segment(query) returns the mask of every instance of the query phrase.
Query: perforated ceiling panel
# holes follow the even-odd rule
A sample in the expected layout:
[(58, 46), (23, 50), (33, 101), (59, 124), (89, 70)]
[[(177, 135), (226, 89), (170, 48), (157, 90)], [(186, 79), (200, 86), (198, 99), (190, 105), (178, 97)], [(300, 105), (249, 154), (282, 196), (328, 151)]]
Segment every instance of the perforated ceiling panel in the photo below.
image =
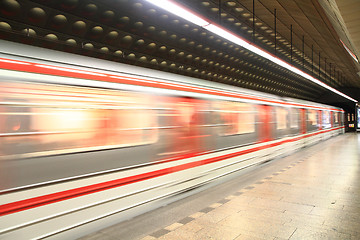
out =
[[(0, 38), (94, 57), (141, 66), (252, 89), (279, 95), (329, 103), (344, 102), (348, 101), (309, 81), (249, 51), (142, 0), (35, 0), (31, 1), (21, 0), (0, 0)], [(255, 0), (255, 15), (253, 15), (253, 0), (236, 1), (216, 0), (201, 1), (177, 0), (176, 2), (186, 7), (246, 39), (319, 79), (330, 86), (340, 90), (347, 94), (346, 89), (360, 87), (354, 64), (340, 44), (335, 33), (328, 24), (322, 11), (316, 1), (306, 0), (271, 0), (263, 1)], [(274, 9), (278, 15), (276, 21), (277, 27), (275, 35)]]

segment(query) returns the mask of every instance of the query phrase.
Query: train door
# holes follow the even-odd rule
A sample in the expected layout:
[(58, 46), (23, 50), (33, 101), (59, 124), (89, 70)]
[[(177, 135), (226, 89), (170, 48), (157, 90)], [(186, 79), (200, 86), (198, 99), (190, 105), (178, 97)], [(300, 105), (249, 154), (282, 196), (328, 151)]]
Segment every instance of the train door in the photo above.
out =
[(273, 119), (272, 106), (266, 105), (260, 105), (258, 106), (259, 110), (260, 129), (259, 140), (260, 142), (264, 142), (272, 140), (273, 132)]
[(301, 134), (305, 134), (306, 132), (306, 111), (305, 109), (301, 109), (300, 115), (301, 129)]
[(191, 98), (177, 98), (174, 107), (175, 116), (174, 121), (176, 127), (177, 125), (177, 132), (174, 139), (174, 150), (181, 154), (186, 154), (190, 153), (199, 152), (202, 150), (202, 143), (204, 136), (201, 130), (201, 125), (203, 125), (203, 119), (201, 108), (202, 103), (200, 100)]
[(166, 114), (165, 121), (166, 126), (163, 132), (159, 154), (160, 158), (165, 158), (177, 156), (182, 156), (200, 152), (204, 150), (204, 144), (210, 136), (203, 131), (203, 127), (205, 119), (203, 109), (206, 104), (203, 100), (185, 97), (176, 97), (174, 98), (167, 98), (167, 101), (172, 101), (167, 103), (168, 108), (170, 108), (169, 112)]
[[(116, 117), (116, 110), (112, 109), (97, 109), (96, 113), (98, 117), (98, 128), (96, 131), (96, 136), (92, 145), (96, 145), (105, 146), (114, 144), (114, 136), (116, 136), (116, 131), (114, 132), (116, 128), (116, 124), (120, 121)], [(121, 138), (125, 138), (127, 137), (123, 137)]]
[(318, 130), (322, 130), (323, 128), (323, 118), (322, 120), (323, 115), (323, 111), (319, 110), (318, 113)]

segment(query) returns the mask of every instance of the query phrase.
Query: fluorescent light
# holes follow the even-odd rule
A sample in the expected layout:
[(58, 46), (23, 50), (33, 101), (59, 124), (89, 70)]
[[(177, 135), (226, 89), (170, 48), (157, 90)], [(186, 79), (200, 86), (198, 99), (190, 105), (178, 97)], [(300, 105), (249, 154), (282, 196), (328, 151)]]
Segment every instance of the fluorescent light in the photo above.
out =
[(213, 24), (209, 24), (205, 26), (202, 27), (209, 31), (226, 39), (232, 42), (241, 46), (249, 45), (246, 41), (242, 39), (230, 32), (224, 29)]
[(182, 18), (195, 24), (199, 26), (203, 26), (208, 24), (210, 23), (188, 10), (177, 4), (173, 2), (166, 0), (145, 0), (153, 4)]
[(343, 46), (347, 51), (352, 58), (358, 63), (359, 63), (359, 62), (356, 56), (344, 43), (340, 38), (340, 40)]
[(235, 34), (220, 27), (215, 24), (211, 23), (200, 16), (195, 14), (189, 10), (175, 3), (170, 0), (145, 0), (176, 15), (197, 25), (202, 27), (207, 30), (219, 36), (261, 56), (291, 71), (321, 86), (343, 97), (355, 102), (359, 102), (358, 101), (350, 97), (331, 87), (317, 79), (297, 68), (280, 59), (264, 50), (263, 50), (240, 37)]
[(213, 24), (208, 24), (210, 25), (204, 26), (204, 28), (228, 40), (249, 50), (275, 63), (301, 76), (335, 93), (352, 101), (356, 102), (358, 101), (348, 96), (329, 86), (308, 74), (293, 66), (282, 60), (263, 50), (255, 46), (235, 35)]

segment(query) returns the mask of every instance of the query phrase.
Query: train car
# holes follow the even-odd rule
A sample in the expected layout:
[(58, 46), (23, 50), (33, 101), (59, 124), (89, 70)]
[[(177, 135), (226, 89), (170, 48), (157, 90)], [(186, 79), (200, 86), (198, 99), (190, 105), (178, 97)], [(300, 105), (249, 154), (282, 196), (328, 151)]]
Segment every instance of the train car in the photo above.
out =
[(344, 132), (343, 110), (339, 108), (305, 101), (280, 97), (193, 78), (66, 53), (4, 41), (0, 42), (0, 239), (38, 239), (42, 238), (63, 239), (76, 238), (155, 208), (185, 196), (193, 191), (199, 191), (241, 174), (246, 169), (253, 168), (262, 163), (283, 156), (299, 149)]

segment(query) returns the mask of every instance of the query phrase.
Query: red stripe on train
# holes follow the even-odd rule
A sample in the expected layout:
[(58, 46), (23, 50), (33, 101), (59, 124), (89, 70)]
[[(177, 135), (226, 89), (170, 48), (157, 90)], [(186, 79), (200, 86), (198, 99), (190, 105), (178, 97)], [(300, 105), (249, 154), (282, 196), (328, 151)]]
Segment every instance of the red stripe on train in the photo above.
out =
[(200, 166), (201, 166), (250, 153), (277, 146), (287, 143), (297, 141), (301, 139), (317, 135), (323, 133), (343, 128), (345, 127), (337, 127), (337, 128), (325, 130), (318, 132), (278, 142), (252, 148), (220, 156), (193, 162), (149, 172), (128, 177), (105, 182), (91, 185), (68, 190), (36, 197), (23, 200), (6, 204), (0, 205), (0, 216), (11, 214), (22, 211), (58, 202), (82, 196), (118, 187), (134, 183), (151, 179), (157, 177), (163, 176), (168, 174), (185, 170)]

